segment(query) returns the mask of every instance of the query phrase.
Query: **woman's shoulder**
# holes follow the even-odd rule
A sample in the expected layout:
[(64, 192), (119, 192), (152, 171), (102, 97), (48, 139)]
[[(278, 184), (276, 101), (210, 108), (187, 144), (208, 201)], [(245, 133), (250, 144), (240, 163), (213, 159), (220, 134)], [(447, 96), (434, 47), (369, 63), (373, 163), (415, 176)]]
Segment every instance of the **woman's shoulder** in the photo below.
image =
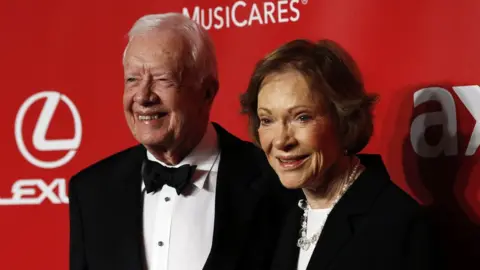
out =
[(422, 211), (423, 207), (421, 204), (408, 193), (397, 185), (397, 184), (390, 180), (388, 184), (385, 187), (383, 191), (380, 195), (378, 199), (377, 204), (383, 205), (388, 210), (401, 211), (406, 214), (409, 213), (415, 214), (419, 211)]
[(378, 211), (399, 216), (404, 216), (417, 215), (418, 213), (424, 211), (422, 205), (406, 191), (399, 186), (394, 180), (392, 180), (384, 164), (380, 155), (370, 154), (366, 155), (358, 155), (364, 165), (366, 165), (365, 177), (369, 179), (367, 181), (363, 181), (365, 186), (371, 185), (371, 189), (375, 189), (377, 190), (372, 207), (372, 211)]

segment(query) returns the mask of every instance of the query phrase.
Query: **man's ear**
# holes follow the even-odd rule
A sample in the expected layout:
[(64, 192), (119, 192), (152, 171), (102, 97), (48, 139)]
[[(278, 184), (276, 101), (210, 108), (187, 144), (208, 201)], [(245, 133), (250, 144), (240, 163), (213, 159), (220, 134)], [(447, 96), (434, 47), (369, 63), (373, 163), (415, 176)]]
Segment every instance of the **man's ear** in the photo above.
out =
[(218, 91), (219, 87), (219, 85), (218, 80), (217, 80), (210, 76), (208, 76), (208, 77), (204, 79), (203, 83), (205, 91), (205, 99), (209, 101), (209, 103), (213, 103), (213, 101)]

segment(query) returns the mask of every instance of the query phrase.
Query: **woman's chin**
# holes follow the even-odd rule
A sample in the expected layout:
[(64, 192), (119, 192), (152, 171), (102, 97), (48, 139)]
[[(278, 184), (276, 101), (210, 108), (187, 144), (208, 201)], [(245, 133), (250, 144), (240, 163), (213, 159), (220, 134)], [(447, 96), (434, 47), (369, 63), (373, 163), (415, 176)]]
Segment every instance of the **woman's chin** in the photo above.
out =
[(305, 187), (309, 185), (309, 179), (311, 179), (312, 173), (310, 170), (306, 170), (284, 171), (278, 171), (277, 169), (277, 174), (279, 177), (281, 183), (285, 188), (290, 189), (300, 189)]
[(283, 177), (280, 177), (280, 181), (283, 186), (288, 189), (300, 189), (304, 187), (304, 181), (299, 181), (298, 177), (297, 179), (288, 179), (287, 177), (281, 178)]

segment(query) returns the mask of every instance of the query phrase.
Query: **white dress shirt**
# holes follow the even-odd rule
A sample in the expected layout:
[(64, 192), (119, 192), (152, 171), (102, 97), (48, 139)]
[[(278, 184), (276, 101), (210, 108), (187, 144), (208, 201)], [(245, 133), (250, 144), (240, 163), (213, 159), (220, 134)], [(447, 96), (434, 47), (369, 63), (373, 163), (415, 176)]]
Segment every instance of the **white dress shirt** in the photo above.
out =
[[(169, 166), (157, 160), (152, 154), (147, 151), (147, 158), (168, 167), (178, 167), (185, 164), (195, 165), (197, 166), (190, 185), (178, 196), (176, 190), (165, 184), (161, 190), (150, 194), (144, 193), (144, 207), (143, 216), (144, 244), (146, 253), (147, 269), (152, 270), (201, 270), (206, 262), (211, 248), (213, 236), (215, 205), (215, 191), (220, 153), (217, 141), (217, 135), (213, 126), (209, 124), (205, 135), (193, 151), (178, 164), (174, 166)], [(144, 184), (141, 189), (144, 190)]]

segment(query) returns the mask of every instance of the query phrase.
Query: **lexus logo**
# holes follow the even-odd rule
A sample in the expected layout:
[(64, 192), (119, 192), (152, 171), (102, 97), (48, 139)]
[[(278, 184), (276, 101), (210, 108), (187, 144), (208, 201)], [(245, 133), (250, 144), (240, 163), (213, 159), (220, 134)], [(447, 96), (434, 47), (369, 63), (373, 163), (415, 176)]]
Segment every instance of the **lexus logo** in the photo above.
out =
[[(74, 156), (80, 144), (82, 135), (82, 127), (80, 115), (75, 105), (67, 96), (55, 91), (44, 91), (30, 96), (21, 106), (15, 120), (15, 137), (18, 148), (23, 157), (32, 164), (38, 167), (46, 169), (53, 169), (64, 165), (70, 161)], [(52, 161), (43, 161), (33, 156), (28, 150), (25, 144), (22, 132), (24, 119), (26, 113), (33, 104), (42, 99), (47, 99), (40, 113), (33, 132), (32, 141), (35, 148), (40, 151), (68, 151), (62, 158)], [(74, 124), (74, 137), (70, 139), (64, 139), (46, 140), (46, 134), (53, 116), (60, 101), (64, 102), (68, 107), (73, 116)]]

